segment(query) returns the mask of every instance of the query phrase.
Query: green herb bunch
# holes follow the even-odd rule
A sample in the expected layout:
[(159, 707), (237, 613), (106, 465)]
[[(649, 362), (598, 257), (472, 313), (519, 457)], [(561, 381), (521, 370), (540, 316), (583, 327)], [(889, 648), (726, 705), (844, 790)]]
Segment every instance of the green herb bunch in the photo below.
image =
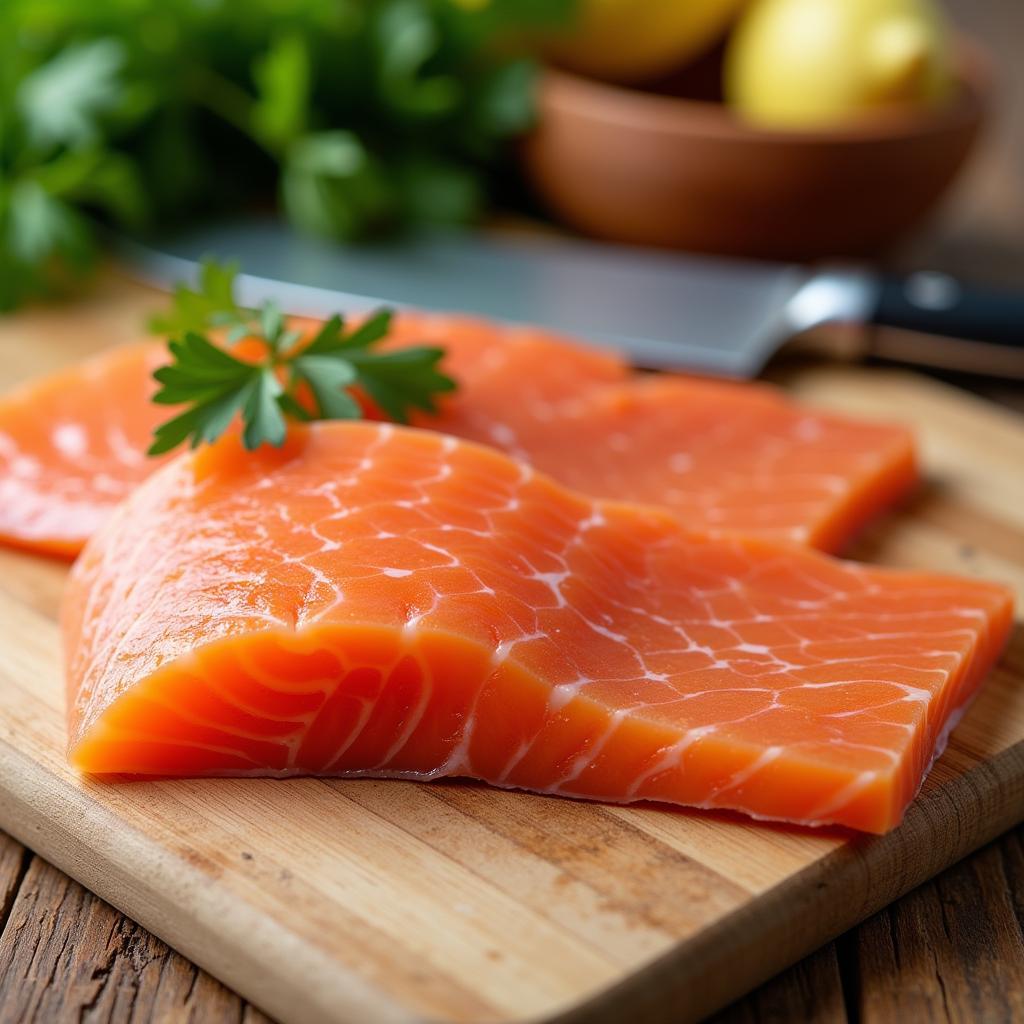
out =
[(530, 125), (534, 66), (512, 42), (532, 30), (567, 17), (573, 0), (89, 0), (4, 0), (0, 5), (0, 310), (55, 290), (87, 269), (96, 252), (95, 216), (140, 230), (277, 200), (290, 221), (303, 230), (348, 241), (420, 224), (468, 222), (482, 211), (504, 143)]

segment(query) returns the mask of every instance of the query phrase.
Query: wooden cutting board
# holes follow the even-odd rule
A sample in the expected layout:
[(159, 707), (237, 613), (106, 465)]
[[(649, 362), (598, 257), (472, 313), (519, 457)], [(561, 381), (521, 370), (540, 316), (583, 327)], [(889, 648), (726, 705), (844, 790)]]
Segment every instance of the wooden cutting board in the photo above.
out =
[[(385, 1022), (682, 1022), (694, 1020), (737, 996), (1024, 817), (1024, 628), (1018, 626), (1010, 650), (953, 738), (900, 829), (882, 838), (751, 823), (736, 816), (645, 807), (614, 807), (494, 790), (474, 784), (296, 780), (165, 781), (102, 786), (74, 777), (64, 763), (63, 691), (55, 617), (65, 570), (52, 562), (4, 551), (0, 563), (0, 826), (284, 1022)], [(910, 421), (920, 432), (930, 482), (912, 504), (877, 527), (859, 546), (857, 556), (893, 565), (929, 567), (1008, 581), (1024, 592), (1024, 421), (943, 386), (903, 373), (821, 367), (789, 373), (784, 383), (802, 397), (835, 409)], [(153, 294), (110, 275), (86, 304), (27, 314), (0, 323), (0, 389), (97, 348), (133, 338)]]

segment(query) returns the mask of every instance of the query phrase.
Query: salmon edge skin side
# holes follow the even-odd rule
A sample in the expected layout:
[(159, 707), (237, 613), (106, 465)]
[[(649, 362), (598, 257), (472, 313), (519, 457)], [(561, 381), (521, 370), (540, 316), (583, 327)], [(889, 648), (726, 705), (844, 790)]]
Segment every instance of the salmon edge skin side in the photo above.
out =
[[(213, 456), (201, 451), (198, 457), (191, 454), (180, 456), (148, 482), (122, 508), (115, 523), (100, 531), (75, 568), (62, 612), (66, 653), (68, 660), (69, 725), (71, 729), (69, 753), (72, 761), (79, 770), (100, 774), (242, 774), (281, 775), (297, 774), (364, 775), (414, 777), (439, 777), (443, 775), (467, 775), (512, 788), (545, 789), (541, 784), (522, 784), (515, 779), (487, 778), (466, 768), (457, 761), (417, 769), (357, 766), (342, 767), (336, 772), (321, 770), (312, 772), (297, 770), (294, 766), (279, 768), (264, 764), (242, 770), (230, 765), (211, 772), (138, 771), (126, 764), (101, 766), (100, 760), (82, 755), (90, 732), (120, 713), (120, 707), (172, 673), (181, 669), (181, 663), (196, 656), (204, 658), (220, 647), (243, 646), (270, 635), (274, 630), (247, 630), (237, 636), (221, 638), (208, 644), (199, 643), (183, 651), (181, 658), (173, 658), (147, 677), (128, 681), (121, 694), (107, 704), (83, 734), (76, 735), (75, 728), (80, 682), (75, 679), (72, 666), (77, 642), (75, 607), (86, 566), (96, 552), (101, 552), (109, 536), (115, 537), (126, 522), (131, 524), (136, 505), (148, 500), (149, 492), (158, 492), (165, 477), (169, 480), (191, 463), (193, 468), (200, 467), (199, 477), (208, 472), (216, 476), (222, 468), (217, 462), (224, 457), (215, 450)], [(993, 598), (993, 609), (988, 616), (987, 627), (977, 633), (978, 646), (984, 641), (983, 648), (971, 659), (965, 657), (956, 676), (942, 692), (952, 706), (946, 708), (945, 718), (968, 700), (997, 656), (1010, 627), (1012, 602), (1008, 591), (1001, 590), (1001, 600), (995, 597), (997, 589), (991, 585), (973, 584)], [(826, 816), (814, 824), (839, 823), (867, 831), (884, 832), (895, 825), (923, 777), (923, 770), (933, 757), (941, 736), (941, 728), (934, 728), (930, 748), (911, 751), (916, 765), (902, 771), (903, 782), (890, 785), (889, 796), (854, 822)], [(510, 472), (511, 461), (496, 452), (425, 431), (359, 424), (324, 424), (310, 429), (308, 436), (317, 437), (319, 432), (345, 439), (376, 433), (390, 437), (396, 435), (411, 445), (423, 448), (428, 444)], [(612, 503), (596, 503), (579, 497), (549, 481), (543, 481), (544, 493), (560, 501), (605, 509), (610, 516), (634, 516), (691, 540), (696, 536), (680, 528), (669, 514)], [(833, 563), (825, 556), (808, 552), (797, 555), (786, 546), (776, 545), (762, 540), (718, 545), (752, 553), (785, 554), (832, 571), (829, 565), (842, 566), (846, 563)], [(637, 735), (659, 729), (666, 734), (666, 723), (652, 721), (641, 712), (633, 711), (627, 724)], [(857, 567), (857, 571), (868, 571), (876, 577), (898, 580), (916, 579), (949, 581), (949, 577), (930, 578), (925, 574)], [(575, 694), (565, 708), (572, 708), (573, 717), (584, 718), (600, 705), (586, 695)], [(513, 664), (520, 690), (548, 686), (548, 699), (552, 692), (550, 686), (523, 667)], [(829, 766), (788, 753), (784, 761), (790, 768), (803, 766), (801, 771), (834, 770), (834, 766)], [(653, 798), (648, 789), (642, 789), (636, 793), (602, 792), (598, 798), (609, 801), (626, 802)], [(740, 798), (712, 803), (708, 806), (728, 808), (745, 813), (760, 814), (765, 808), (752, 805), (746, 806)], [(360, 623), (347, 622), (345, 627), (365, 631), (393, 628), (387, 624), (368, 621)], [(557, 790), (563, 795), (588, 797), (595, 795), (562, 786)], [(421, 643), (420, 634), (425, 638), (445, 632), (421, 627), (417, 632), (417, 643)], [(649, 752), (648, 761), (667, 745), (651, 739), (654, 746)], [(730, 737), (728, 744), (734, 757), (743, 744)], [(790, 818), (777, 814), (767, 814), (775, 820), (807, 821), (798, 817)], [(332, 624), (313, 623), (309, 628), (314, 631), (326, 628)], [(692, 799), (678, 801), (688, 806), (701, 806), (699, 801)], [(492, 677), (488, 676), (479, 682), (478, 698), (484, 686)], [(710, 550), (715, 551), (716, 542), (701, 540)], [(293, 630), (287, 635), (293, 638), (302, 637), (302, 632)], [(892, 770), (893, 780), (901, 770), (899, 766)], [(632, 741), (635, 747), (640, 741), (634, 736)], [(487, 651), (478, 651), (479, 658)], [(654, 799), (666, 799), (655, 794)]]

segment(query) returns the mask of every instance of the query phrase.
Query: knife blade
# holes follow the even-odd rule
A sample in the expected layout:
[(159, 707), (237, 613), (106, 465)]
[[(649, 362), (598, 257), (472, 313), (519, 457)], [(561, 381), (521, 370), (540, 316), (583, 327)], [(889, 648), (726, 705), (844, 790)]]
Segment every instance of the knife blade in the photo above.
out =
[[(625, 247), (547, 235), (490, 235), (478, 232), (428, 233), (394, 242), (347, 245), (300, 236), (274, 219), (248, 219), (218, 224), (152, 242), (121, 242), (120, 253), (142, 278), (163, 287), (194, 276), (203, 257), (238, 261), (245, 272), (239, 278), (240, 301), (251, 306), (273, 296), (287, 311), (313, 315), (363, 311), (383, 305), (476, 313), (502, 321), (538, 324), (624, 352), (639, 366), (735, 377), (754, 377), (789, 338), (829, 323), (869, 324), (887, 311), (900, 327), (913, 326), (915, 309), (932, 331), (951, 323), (961, 328), (953, 307), (965, 302), (964, 289), (955, 282), (955, 296), (942, 288), (942, 279), (911, 278), (894, 283), (863, 267), (808, 268), (803, 266), (739, 261)], [(1016, 317), (1016, 344), (990, 339), (988, 345), (1017, 358), (1024, 377), (1024, 297), (1001, 296), (1008, 318)], [(980, 312), (977, 293), (970, 293), (968, 305)], [(989, 333), (1001, 334), (1000, 322), (988, 323)]]

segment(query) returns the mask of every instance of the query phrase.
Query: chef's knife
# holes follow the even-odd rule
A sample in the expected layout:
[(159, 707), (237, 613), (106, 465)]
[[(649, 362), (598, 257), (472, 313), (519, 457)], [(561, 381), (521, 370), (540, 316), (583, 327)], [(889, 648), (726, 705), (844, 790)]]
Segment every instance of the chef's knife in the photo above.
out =
[(807, 268), (802, 266), (736, 261), (614, 246), (543, 235), (431, 234), (391, 243), (350, 246), (300, 237), (275, 220), (246, 220), (212, 227), (151, 244), (125, 243), (121, 251), (146, 279), (165, 286), (195, 275), (197, 261), (207, 256), (239, 262), (245, 272), (240, 281), (242, 302), (254, 305), (272, 296), (287, 310), (315, 315), (389, 305), (472, 312), (507, 321), (536, 323), (624, 351), (640, 366), (739, 377), (755, 376), (786, 341), (825, 324), (886, 325), (899, 331), (844, 333), (858, 354), (1024, 378), (1024, 295), (980, 290), (933, 272), (890, 279), (864, 267)]

